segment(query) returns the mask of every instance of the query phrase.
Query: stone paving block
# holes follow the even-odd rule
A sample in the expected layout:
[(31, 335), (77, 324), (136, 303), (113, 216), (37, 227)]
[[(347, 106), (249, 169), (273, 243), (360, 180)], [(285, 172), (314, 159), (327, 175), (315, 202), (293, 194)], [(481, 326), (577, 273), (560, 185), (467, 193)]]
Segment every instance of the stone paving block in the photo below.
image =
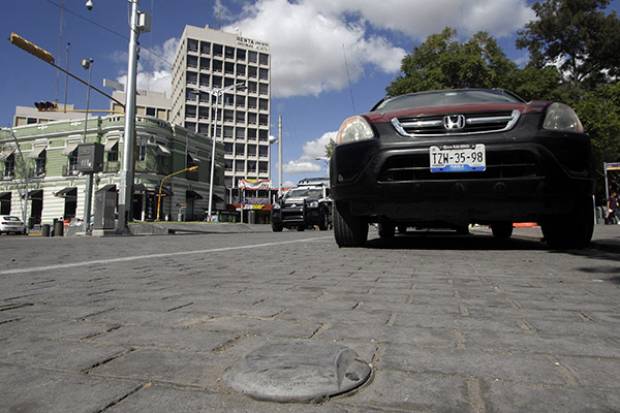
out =
[(543, 413), (553, 412), (564, 413), (609, 413), (617, 411), (620, 404), (620, 393), (598, 388), (577, 386), (534, 386), (522, 384), (506, 383), (496, 381), (483, 386), (483, 394), (487, 404), (486, 411), (490, 413), (501, 412), (520, 412)]
[(141, 413), (145, 412), (158, 413), (167, 413), (171, 412), (180, 413), (210, 412), (245, 413), (309, 413), (320, 412), (347, 413), (355, 411), (342, 406), (338, 406), (330, 402), (324, 404), (312, 405), (295, 404), (291, 403), (281, 404), (256, 401), (246, 397), (237, 395), (226, 395), (210, 393), (188, 389), (179, 389), (157, 384), (149, 388), (139, 391), (107, 411), (111, 413)]
[(458, 375), (464, 377), (477, 377), (491, 381), (497, 379), (519, 383), (542, 384), (566, 384), (566, 380), (559, 369), (554, 365), (553, 361), (544, 355), (539, 355), (512, 353), (487, 353), (478, 351), (458, 350), (420, 349), (412, 345), (386, 343), (380, 357), (380, 368), (406, 371), (417, 374), (429, 374)]
[(5, 364), (0, 362), (0, 392), (1, 396), (0, 411), (14, 413), (20, 412), (37, 413), (48, 413), (97, 412), (109, 405), (142, 387), (143, 383), (131, 381), (104, 380), (81, 374), (72, 374)]
[(355, 394), (342, 401), (342, 405), (358, 407), (363, 411), (367, 408), (381, 411), (416, 412), (444, 411), (467, 412), (470, 408), (467, 391), (467, 384), (461, 377), (421, 374), (414, 374), (386, 369), (382, 369), (376, 372), (373, 382)]

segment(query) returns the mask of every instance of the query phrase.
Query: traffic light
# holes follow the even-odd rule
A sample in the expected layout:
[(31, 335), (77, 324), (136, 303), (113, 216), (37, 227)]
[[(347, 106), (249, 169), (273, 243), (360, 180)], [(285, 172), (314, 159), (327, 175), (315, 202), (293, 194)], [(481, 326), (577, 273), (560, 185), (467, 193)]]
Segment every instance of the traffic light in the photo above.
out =
[(9, 39), (10, 42), (16, 46), (37, 57), (51, 64), (54, 64), (55, 60), (52, 54), (46, 50), (27, 40), (20, 36), (15, 33), (11, 33)]
[(57, 110), (58, 106), (55, 102), (47, 101), (38, 101), (34, 103), (34, 105), (38, 111), (53, 111)]

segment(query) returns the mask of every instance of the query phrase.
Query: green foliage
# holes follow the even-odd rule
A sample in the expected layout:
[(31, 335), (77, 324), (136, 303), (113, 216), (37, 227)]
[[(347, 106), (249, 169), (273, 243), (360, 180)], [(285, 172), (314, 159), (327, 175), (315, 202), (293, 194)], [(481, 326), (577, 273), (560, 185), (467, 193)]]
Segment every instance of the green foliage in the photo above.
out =
[(615, 76), (620, 74), (620, 55), (617, 51), (617, 46), (620, 42), (620, 21), (615, 12), (606, 14), (604, 10), (609, 4), (610, 0), (547, 0), (531, 5), (538, 17), (526, 25), (519, 33), (516, 47), (529, 49), (532, 65), (541, 68), (549, 64), (557, 64), (568, 82), (591, 89), (602, 83), (606, 83), (610, 78), (606, 75)]
[(442, 32), (428, 37), (426, 41), (414, 49), (413, 53), (403, 59), (401, 69), (402, 75), (391, 83), (387, 89), (389, 95), (396, 95), (426, 90), (477, 87), (488, 88), (513, 86), (513, 75), (517, 68), (516, 64), (507, 58), (493, 37), (484, 32), (475, 33), (469, 41), (462, 43), (455, 40), (456, 30), (446, 27)]
[(331, 158), (334, 152), (336, 144), (335, 143), (333, 140), (330, 140), (328, 144), (325, 147), (325, 155), (327, 158)]

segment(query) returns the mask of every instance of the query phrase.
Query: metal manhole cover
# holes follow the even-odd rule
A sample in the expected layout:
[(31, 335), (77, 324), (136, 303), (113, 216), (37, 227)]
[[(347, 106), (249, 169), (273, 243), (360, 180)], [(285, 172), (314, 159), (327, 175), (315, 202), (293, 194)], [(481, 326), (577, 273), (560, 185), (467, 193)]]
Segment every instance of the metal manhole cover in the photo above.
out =
[(257, 399), (284, 402), (312, 402), (348, 392), (362, 385), (369, 379), (371, 372), (369, 364), (359, 359), (357, 353), (342, 345), (304, 341), (296, 341), (291, 343), (268, 344), (248, 354), (238, 363), (226, 372), (224, 379), (233, 389)]

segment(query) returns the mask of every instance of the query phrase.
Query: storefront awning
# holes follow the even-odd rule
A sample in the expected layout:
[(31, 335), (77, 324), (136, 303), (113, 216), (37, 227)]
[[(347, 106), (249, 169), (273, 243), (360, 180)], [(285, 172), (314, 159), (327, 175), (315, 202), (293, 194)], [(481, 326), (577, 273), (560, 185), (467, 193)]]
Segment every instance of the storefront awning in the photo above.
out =
[(112, 191), (116, 191), (116, 185), (114, 184), (109, 184), (105, 185), (96, 191), (99, 192)]
[(10, 200), (11, 198), (11, 192), (0, 192), (0, 201), (5, 200)]
[[(159, 192), (159, 187), (158, 185), (150, 184), (138, 183), (140, 184), (135, 184), (133, 187), (134, 193), (154, 192), (157, 193)], [(162, 190), (162, 194), (166, 195), (167, 196), (171, 196), (172, 194), (171, 190), (169, 188), (163, 187)]]
[[(37, 190), (32, 190), (28, 192), (28, 198), (30, 199), (34, 199), (39, 200), (43, 199), (43, 190), (41, 189), (35, 189)], [(22, 193), (22, 198), (24, 198), (24, 196)]]
[(0, 160), (4, 160), (11, 156), (11, 155), (15, 153), (16, 149), (16, 147), (12, 146), (5, 146), (0, 154)]
[(186, 199), (192, 200), (199, 199), (203, 199), (203, 196), (198, 193), (195, 191), (191, 190), (187, 190), (186, 193)]
[(158, 144), (157, 147), (157, 153), (163, 156), (171, 156), (171, 151), (166, 147), (164, 145)]
[(191, 162), (197, 164), (198, 164), (202, 161), (198, 158), (198, 155), (194, 153), (188, 153), (188, 155), (191, 159)]
[(38, 147), (34, 147), (32, 151), (29, 153), (28, 157), (32, 159), (36, 159), (40, 157), (41, 153), (46, 150), (47, 147), (45, 146), (36, 146)]
[(72, 197), (77, 196), (77, 188), (75, 187), (67, 187), (55, 193), (56, 198), (57, 197)]
[(69, 143), (71, 144), (67, 144), (66, 148), (63, 150), (63, 154), (65, 155), (69, 155), (76, 150), (79, 144), (80, 143)]
[(221, 202), (226, 201), (223, 198), (216, 194), (213, 194), (212, 199), (217, 202)]
[(117, 139), (111, 139), (109, 138), (106, 142), (104, 146), (104, 150), (107, 152), (111, 151), (119, 142), (119, 140)]

